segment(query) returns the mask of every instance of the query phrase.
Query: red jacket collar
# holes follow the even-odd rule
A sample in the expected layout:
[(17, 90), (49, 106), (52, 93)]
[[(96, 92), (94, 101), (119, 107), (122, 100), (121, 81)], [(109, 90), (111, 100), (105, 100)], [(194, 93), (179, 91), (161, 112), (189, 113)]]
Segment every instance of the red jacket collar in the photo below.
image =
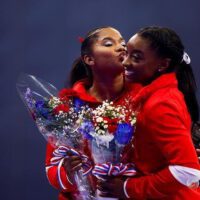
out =
[(97, 99), (89, 94), (88, 93), (86, 87), (87, 89), (88, 83), (87, 79), (82, 79), (84, 80), (81, 80), (77, 82), (73, 85), (73, 90), (78, 93), (79, 98), (85, 101), (93, 103), (100, 103)]
[(163, 88), (170, 87), (178, 87), (178, 82), (175, 73), (167, 73), (162, 75), (156, 79), (150, 84), (142, 88), (138, 93), (133, 99), (133, 103), (137, 106), (138, 104), (142, 103), (150, 96), (156, 91)]
[[(74, 84), (73, 89), (76, 93), (77, 92), (79, 98), (83, 100), (91, 103), (95, 103), (99, 104), (103, 102), (100, 102), (94, 97), (89, 94), (88, 93), (86, 88), (87, 88), (88, 85), (89, 87), (87, 79), (82, 79), (84, 80), (79, 81)], [(130, 98), (130, 94), (132, 98), (134, 96), (135, 96), (141, 88), (141, 85), (139, 84), (126, 84), (124, 88), (124, 90), (118, 98), (113, 101), (115, 102), (119, 102), (125, 99), (126, 98)]]

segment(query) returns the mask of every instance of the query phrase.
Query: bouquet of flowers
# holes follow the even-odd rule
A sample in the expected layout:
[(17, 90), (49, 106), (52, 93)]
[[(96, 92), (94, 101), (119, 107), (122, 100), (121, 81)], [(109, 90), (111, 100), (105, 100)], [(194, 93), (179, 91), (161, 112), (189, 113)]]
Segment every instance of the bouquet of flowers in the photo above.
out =
[(73, 90), (69, 89), (64, 89), (59, 92), (52, 84), (48, 83), (43, 80), (31, 75), (24, 74), (21, 75), (17, 84), (17, 89), (21, 98), (22, 98), (37, 126), (39, 130), (46, 140), (54, 147), (58, 147), (54, 153), (55, 157), (52, 158), (51, 163), (53, 165), (58, 165), (58, 176), (61, 188), (65, 189), (65, 187), (62, 183), (60, 176), (60, 169), (64, 160), (67, 155), (69, 151), (74, 154), (78, 155), (82, 158), (83, 162), (83, 169), (76, 174), (75, 179), (77, 185), (78, 191), (75, 198), (80, 200), (85, 199), (92, 199), (92, 192), (87, 181), (86, 175), (91, 171), (92, 167), (89, 160), (87, 156), (81, 153), (76, 150), (82, 150), (83, 143), (83, 139), (82, 135), (78, 130), (80, 126), (80, 113), (83, 108), (87, 111), (87, 105), (77, 97), (77, 94)]
[[(102, 104), (95, 109), (88, 110), (88, 112), (84, 111), (82, 114), (82, 122), (79, 130), (84, 136), (90, 140), (92, 156), (95, 162), (95, 166), (92, 172), (96, 177), (102, 179), (106, 179), (106, 176), (135, 176), (136, 172), (133, 164), (131, 163), (124, 164), (120, 162), (120, 157), (123, 150), (125, 146), (129, 144), (133, 138), (133, 134), (135, 130), (136, 118), (136, 114), (131, 109), (128, 101), (126, 101), (126, 105), (114, 105), (113, 102), (104, 101)], [(97, 199), (106, 199), (100, 197)]]

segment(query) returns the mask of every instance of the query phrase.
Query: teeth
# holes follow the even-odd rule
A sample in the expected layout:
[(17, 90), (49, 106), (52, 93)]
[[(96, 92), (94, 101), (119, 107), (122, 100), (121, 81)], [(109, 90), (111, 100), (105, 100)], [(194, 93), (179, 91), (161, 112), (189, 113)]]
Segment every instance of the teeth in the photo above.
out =
[(133, 74), (135, 73), (133, 71), (129, 71), (125, 70), (125, 75), (129, 76)]

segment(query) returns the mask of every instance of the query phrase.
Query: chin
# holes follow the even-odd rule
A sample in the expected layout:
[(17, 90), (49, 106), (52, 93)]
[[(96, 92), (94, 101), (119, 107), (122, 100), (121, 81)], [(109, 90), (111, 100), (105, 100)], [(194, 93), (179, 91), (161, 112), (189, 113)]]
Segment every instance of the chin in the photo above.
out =
[(125, 81), (129, 83), (135, 82), (133, 78), (125, 76)]

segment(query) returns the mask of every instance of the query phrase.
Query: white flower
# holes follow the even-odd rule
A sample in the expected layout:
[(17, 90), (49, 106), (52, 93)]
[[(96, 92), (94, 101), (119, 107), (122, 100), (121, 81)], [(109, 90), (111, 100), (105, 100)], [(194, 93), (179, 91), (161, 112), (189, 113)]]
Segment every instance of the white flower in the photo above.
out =
[(105, 124), (109, 123), (105, 120), (103, 120), (103, 123)]
[(101, 117), (99, 117), (95, 120), (98, 122), (102, 122), (103, 120), (103, 118)]
[(92, 112), (95, 116), (97, 113), (97, 111), (95, 110)]
[(109, 105), (107, 107), (108, 110), (113, 110), (113, 107)]
[(131, 125), (134, 125), (136, 122), (136, 117), (135, 117), (131, 119)]
[(122, 113), (119, 117), (123, 119), (125, 117)]
[(100, 135), (104, 135), (105, 133), (105, 131), (101, 129), (97, 130), (97, 133)]
[(104, 127), (105, 129), (109, 127), (108, 126), (106, 123), (103, 127)]

